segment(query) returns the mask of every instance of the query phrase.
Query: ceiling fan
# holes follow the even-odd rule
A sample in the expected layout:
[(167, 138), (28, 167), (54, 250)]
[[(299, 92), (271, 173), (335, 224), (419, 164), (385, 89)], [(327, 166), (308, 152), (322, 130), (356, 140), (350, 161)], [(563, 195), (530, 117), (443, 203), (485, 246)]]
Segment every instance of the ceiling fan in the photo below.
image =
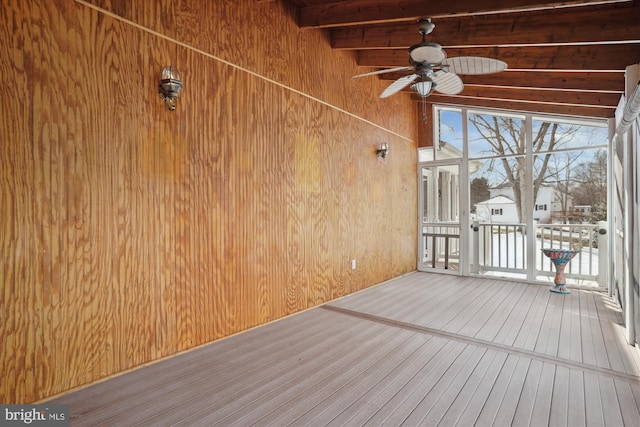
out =
[(467, 56), (448, 58), (440, 45), (436, 43), (426, 41), (426, 35), (431, 33), (435, 26), (428, 17), (418, 21), (418, 30), (422, 37), (422, 42), (413, 45), (408, 49), (410, 66), (375, 71), (353, 76), (355, 78), (393, 72), (407, 71), (412, 70), (412, 74), (401, 77), (394, 81), (380, 94), (380, 98), (386, 98), (400, 91), (410, 85), (412, 90), (422, 98), (429, 96), (434, 90), (445, 94), (454, 95), (462, 92), (464, 85), (458, 74), (488, 74), (500, 72), (508, 68), (506, 63), (496, 59), (483, 57)]

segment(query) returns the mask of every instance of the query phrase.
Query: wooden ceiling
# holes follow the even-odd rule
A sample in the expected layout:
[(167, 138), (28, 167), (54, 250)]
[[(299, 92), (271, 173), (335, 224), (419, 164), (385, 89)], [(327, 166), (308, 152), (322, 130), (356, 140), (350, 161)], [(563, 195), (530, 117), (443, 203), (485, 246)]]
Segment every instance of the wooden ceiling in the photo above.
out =
[[(301, 29), (321, 28), (328, 30), (333, 49), (354, 50), (363, 72), (385, 68), (408, 66), (408, 47), (422, 40), (416, 25), (419, 18), (431, 18), (436, 27), (427, 40), (441, 44), (448, 57), (465, 56), (484, 56), (504, 60), (510, 69), (501, 73), (489, 75), (461, 75), (465, 85), (464, 91), (454, 97), (435, 93), (426, 99), (434, 103), (466, 105), (590, 117), (613, 117), (615, 108), (624, 89), (624, 71), (626, 66), (640, 62), (640, 0), (563, 1), (489, 0), (480, 1), (458, 0), (350, 0), (346, 1), (316, 0), (288, 0), (297, 7), (297, 23)], [(365, 78), (381, 78), (391, 81), (403, 75), (390, 73)]]

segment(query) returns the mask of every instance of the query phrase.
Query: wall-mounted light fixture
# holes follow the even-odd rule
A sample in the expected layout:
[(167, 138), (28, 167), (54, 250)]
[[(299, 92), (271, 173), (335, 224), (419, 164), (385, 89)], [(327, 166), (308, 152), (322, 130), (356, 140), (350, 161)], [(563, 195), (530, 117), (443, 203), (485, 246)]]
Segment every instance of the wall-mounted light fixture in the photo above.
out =
[(183, 86), (179, 71), (175, 68), (171, 66), (168, 66), (163, 68), (160, 79), (158, 88), (159, 94), (162, 99), (167, 105), (168, 109), (173, 112), (176, 108), (176, 101)]
[(386, 143), (381, 143), (376, 152), (378, 158), (383, 158), (383, 160), (387, 156), (389, 151), (389, 147), (388, 143), (384, 142)]

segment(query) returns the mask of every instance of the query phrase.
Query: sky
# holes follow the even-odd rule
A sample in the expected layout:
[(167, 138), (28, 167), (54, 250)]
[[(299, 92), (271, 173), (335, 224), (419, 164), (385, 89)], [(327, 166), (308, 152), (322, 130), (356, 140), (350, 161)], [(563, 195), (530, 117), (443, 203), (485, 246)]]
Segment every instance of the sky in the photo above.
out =
[[(554, 175), (555, 180), (561, 175), (566, 179), (569, 172), (579, 164), (593, 161), (597, 150), (606, 149), (608, 129), (605, 122), (581, 122), (569, 123), (569, 119), (563, 121), (556, 118), (542, 117), (532, 117), (533, 132), (535, 136), (542, 123), (558, 123), (557, 132), (559, 142), (554, 149), (558, 152), (553, 154), (550, 162), (551, 168), (557, 168), (559, 172)], [(504, 182), (505, 176), (504, 168), (501, 160), (496, 159), (496, 151), (486, 139), (481, 135), (470, 121), (468, 126), (469, 138), (469, 148), (470, 158), (475, 158), (481, 160), (472, 162), (471, 170), (479, 166), (479, 170), (471, 176), (471, 180), (477, 176), (483, 176), (488, 179), (491, 185), (498, 185)], [(463, 152), (463, 115), (461, 110), (442, 109), (440, 113), (441, 122), (439, 126), (441, 140)], [(524, 115), (512, 115), (513, 120), (520, 125), (524, 125)], [(505, 154), (515, 153), (513, 142), (505, 145)], [(491, 117), (486, 113), (476, 113), (469, 111), (469, 117), (473, 114), (481, 114), (481, 117)], [(534, 166), (538, 166), (543, 162), (536, 156), (538, 160), (534, 162)], [(515, 157), (508, 160), (511, 165), (515, 162)], [(543, 145), (543, 150), (549, 146), (548, 141)]]

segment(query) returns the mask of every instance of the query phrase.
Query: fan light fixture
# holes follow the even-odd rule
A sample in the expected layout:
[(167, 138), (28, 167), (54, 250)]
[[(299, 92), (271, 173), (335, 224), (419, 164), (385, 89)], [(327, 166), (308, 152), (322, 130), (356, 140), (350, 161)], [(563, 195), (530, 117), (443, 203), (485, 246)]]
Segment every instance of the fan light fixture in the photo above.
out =
[(160, 79), (158, 88), (159, 94), (162, 99), (167, 105), (168, 109), (173, 112), (176, 108), (176, 101), (179, 97), (179, 93), (183, 87), (183, 84), (180, 78), (180, 73), (176, 67), (168, 66), (163, 68)]
[(431, 93), (433, 88), (433, 84), (432, 80), (427, 77), (420, 81), (411, 85), (411, 89), (419, 96), (423, 98), (429, 96)]
[(378, 158), (382, 158), (383, 160), (387, 156), (389, 151), (389, 147), (388, 143), (384, 142), (386, 143), (381, 143), (379, 147), (376, 152)]
[(427, 107), (427, 103), (426, 99), (434, 90), (437, 85), (433, 81), (430, 77), (426, 76), (422, 76), (420, 80), (410, 86), (414, 93), (418, 95), (421, 99), (422, 120), (425, 124), (427, 121), (427, 113), (426, 111)]

